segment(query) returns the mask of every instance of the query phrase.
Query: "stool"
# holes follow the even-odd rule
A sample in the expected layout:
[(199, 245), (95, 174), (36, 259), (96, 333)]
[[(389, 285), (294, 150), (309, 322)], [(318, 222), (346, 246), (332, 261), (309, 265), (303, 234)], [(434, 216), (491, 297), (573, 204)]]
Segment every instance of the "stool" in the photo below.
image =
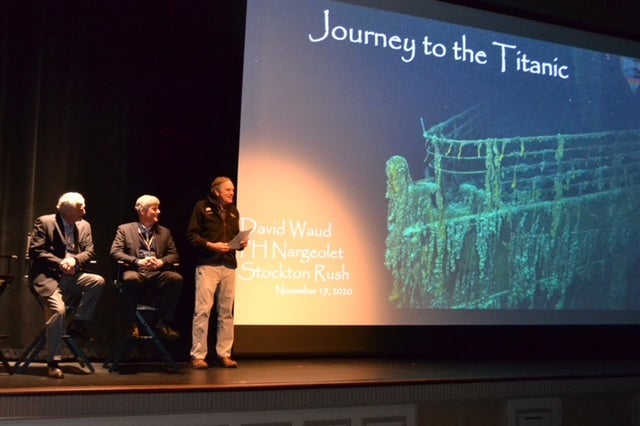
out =
[(179, 368), (177, 364), (166, 348), (158, 334), (150, 323), (149, 319), (151, 319), (157, 311), (157, 309), (147, 305), (137, 305), (134, 319), (141, 335), (136, 338), (129, 336), (125, 338), (118, 348), (107, 359), (104, 364), (104, 368), (108, 368), (110, 372), (118, 372), (120, 367), (120, 363), (129, 352), (137, 348), (140, 343), (148, 342), (153, 343), (161, 355), (163, 360), (167, 366), (169, 372), (176, 373), (180, 372)]
[[(140, 336), (136, 338), (130, 336), (126, 336), (115, 351), (108, 357), (103, 366), (111, 372), (117, 372), (124, 357), (131, 351), (137, 348), (140, 343), (153, 343), (160, 354), (170, 373), (180, 373), (179, 367), (169, 352), (152, 324), (156, 323), (158, 310), (154, 307), (143, 304), (137, 304), (134, 319), (135, 323), (139, 330)], [(113, 284), (122, 299), (124, 297), (122, 285), (120, 279), (124, 266), (123, 262), (118, 262)], [(178, 266), (174, 263), (173, 268)]]
[[(33, 362), (46, 345), (46, 325), (23, 352), (14, 365), (14, 372), (25, 373), (30, 363)], [(74, 358), (82, 368), (88, 368), (91, 373), (95, 373), (95, 369), (91, 363), (83, 350), (69, 333), (65, 332), (62, 336), (62, 339), (71, 352)], [(67, 313), (66, 318), (72, 318), (74, 310), (79, 302), (80, 297), (79, 295), (66, 303), (66, 309)], [(27, 285), (43, 310), (45, 308), (44, 304), (34, 287), (27, 283)]]

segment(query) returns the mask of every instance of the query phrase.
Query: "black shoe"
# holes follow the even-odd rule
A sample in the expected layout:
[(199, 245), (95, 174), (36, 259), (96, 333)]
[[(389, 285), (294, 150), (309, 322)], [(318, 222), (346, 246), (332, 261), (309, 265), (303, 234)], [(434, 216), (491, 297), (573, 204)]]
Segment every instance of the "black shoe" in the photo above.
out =
[(61, 379), (64, 378), (64, 374), (60, 368), (57, 362), (51, 362), (49, 363), (48, 364), (48, 377), (57, 379)]
[(156, 326), (156, 329), (161, 336), (165, 339), (169, 341), (173, 341), (178, 339), (180, 337), (179, 333), (172, 329), (170, 326), (166, 325), (163, 321), (159, 321)]
[(67, 328), (67, 332), (71, 337), (82, 340), (91, 341), (95, 341), (95, 339), (87, 330), (84, 324), (84, 321), (78, 320), (74, 320)]

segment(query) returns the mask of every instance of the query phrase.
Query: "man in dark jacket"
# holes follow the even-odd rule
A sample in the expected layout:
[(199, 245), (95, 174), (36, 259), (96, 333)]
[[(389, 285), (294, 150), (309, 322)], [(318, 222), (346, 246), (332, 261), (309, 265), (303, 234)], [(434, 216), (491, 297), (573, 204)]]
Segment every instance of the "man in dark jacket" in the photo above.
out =
[(66, 314), (65, 300), (81, 291), (80, 301), (76, 311), (74, 320), (66, 330), (73, 336), (89, 339), (84, 323), (91, 319), (105, 283), (104, 278), (96, 274), (85, 272), (84, 268), (95, 256), (90, 223), (83, 219), (85, 212), (85, 201), (81, 194), (74, 192), (67, 192), (60, 197), (57, 204), (57, 213), (41, 216), (36, 219), (30, 239), (28, 251), (31, 262), (30, 282), (44, 304), (48, 354), (47, 353), (48, 375), (53, 378), (63, 378), (64, 374), (59, 367), (61, 339), (64, 331), (64, 318)]
[(138, 215), (138, 221), (119, 225), (110, 251), (111, 258), (120, 264), (120, 277), (127, 315), (128, 328), (125, 333), (127, 337), (139, 338), (139, 330), (134, 321), (136, 307), (142, 300), (143, 293), (146, 289), (151, 293), (154, 307), (158, 308), (159, 317), (155, 329), (168, 341), (179, 339), (179, 334), (170, 327), (181, 292), (184, 277), (170, 268), (179, 261), (179, 255), (170, 230), (158, 224), (160, 212), (160, 200), (152, 195), (141, 195), (136, 202), (135, 209)]
[(238, 246), (233, 246), (229, 243), (239, 232), (239, 212), (233, 203), (235, 191), (234, 183), (227, 177), (218, 177), (212, 182), (210, 194), (204, 199), (196, 203), (191, 216), (186, 235), (188, 240), (198, 251), (198, 262), (195, 274), (195, 309), (193, 318), (191, 360), (193, 368), (200, 369), (209, 368), (205, 359), (208, 351), (207, 341), (209, 318), (216, 297), (217, 299), (217, 329), (216, 352), (219, 365), (229, 368), (236, 368), (237, 362), (230, 357), (234, 339), (234, 317), (233, 310), (235, 294), (235, 271), (237, 267), (235, 252), (245, 248), (248, 240), (241, 241)]

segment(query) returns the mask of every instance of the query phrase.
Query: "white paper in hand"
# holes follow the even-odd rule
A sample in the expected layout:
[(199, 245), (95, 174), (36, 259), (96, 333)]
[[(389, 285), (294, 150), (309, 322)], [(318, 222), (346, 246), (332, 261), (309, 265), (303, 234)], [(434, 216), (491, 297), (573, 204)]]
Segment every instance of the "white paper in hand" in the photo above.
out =
[(240, 243), (248, 238), (249, 234), (252, 232), (253, 228), (248, 229), (240, 231), (229, 243), (231, 248), (232, 249), (236, 250), (241, 248)]

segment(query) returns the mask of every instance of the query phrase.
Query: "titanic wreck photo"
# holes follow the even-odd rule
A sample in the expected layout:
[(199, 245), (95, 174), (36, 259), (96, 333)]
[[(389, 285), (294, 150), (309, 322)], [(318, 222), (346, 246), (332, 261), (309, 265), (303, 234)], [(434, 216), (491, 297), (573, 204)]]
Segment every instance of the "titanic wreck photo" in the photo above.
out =
[[(640, 292), (637, 288), (640, 269), (640, 130), (632, 127), (639, 121), (637, 115), (621, 124), (606, 121), (608, 112), (619, 118), (613, 106), (604, 106), (605, 110), (586, 112), (581, 100), (610, 96), (605, 87), (576, 87), (571, 100), (576, 108), (539, 104), (540, 113), (523, 114), (512, 101), (480, 103), (432, 126), (423, 126), (425, 174), (417, 179), (413, 178), (406, 159), (399, 155), (389, 158), (386, 165), (388, 211), (385, 262), (394, 279), (389, 299), (397, 308), (511, 310), (589, 310), (604, 311), (640, 309)], [(627, 97), (638, 100), (639, 67), (630, 69), (628, 58), (622, 58), (618, 70), (626, 75)], [(524, 134), (523, 127), (512, 127), (517, 119), (531, 123), (537, 120), (556, 120), (556, 130), (544, 129), (542, 134)], [(527, 127), (535, 132), (535, 125)]]

